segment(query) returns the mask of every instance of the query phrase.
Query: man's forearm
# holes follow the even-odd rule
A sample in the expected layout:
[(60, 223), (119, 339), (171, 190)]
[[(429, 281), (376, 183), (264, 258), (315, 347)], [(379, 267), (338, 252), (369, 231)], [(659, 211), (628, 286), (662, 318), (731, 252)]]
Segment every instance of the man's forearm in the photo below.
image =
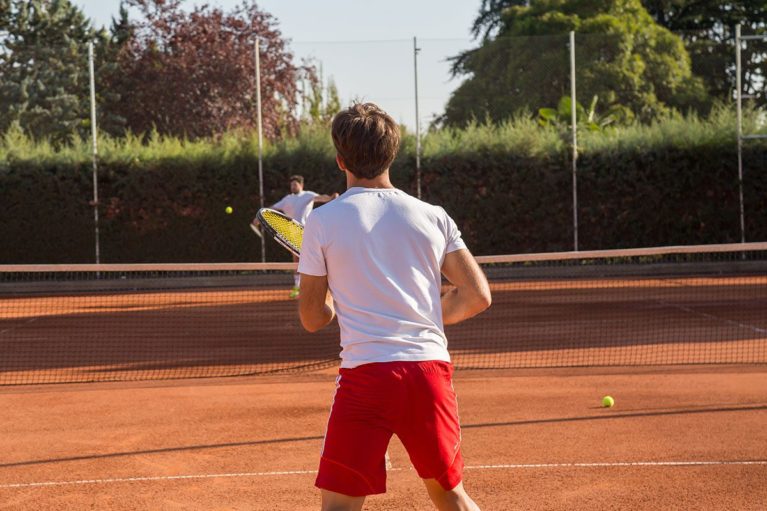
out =
[(326, 298), (324, 303), (300, 302), (299, 307), (299, 313), (302, 324), (305, 329), (310, 332), (315, 332), (321, 329), (330, 323), (335, 318), (335, 311), (330, 293), (327, 293)]
[(451, 288), (448, 292), (443, 295), (441, 299), (443, 322), (444, 325), (449, 325), (461, 322), (474, 316), (487, 309), (490, 303), (488, 299), (479, 294), (470, 292), (466, 289), (462, 290), (458, 288)]
[(455, 286), (442, 297), (443, 323), (447, 325), (457, 323), (474, 316), (489, 307), (492, 300), (489, 285), (484, 274), (474, 258), (467, 249), (459, 249), (446, 254), (442, 267), (442, 273)]
[(326, 194), (319, 195), (315, 197), (314, 202), (320, 203), (324, 203), (329, 202), (333, 200), (338, 197), (338, 193), (335, 193), (330, 195)]

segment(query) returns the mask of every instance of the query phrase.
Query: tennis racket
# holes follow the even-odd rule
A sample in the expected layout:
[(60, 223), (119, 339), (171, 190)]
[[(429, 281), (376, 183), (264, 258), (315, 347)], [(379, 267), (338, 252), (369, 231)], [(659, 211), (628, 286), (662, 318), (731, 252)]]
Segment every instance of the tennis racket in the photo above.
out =
[(281, 212), (268, 208), (261, 208), (257, 214), (257, 218), (261, 225), (265, 234), (271, 237), (294, 255), (299, 256), (301, 248), (304, 228), (302, 224), (293, 219)]

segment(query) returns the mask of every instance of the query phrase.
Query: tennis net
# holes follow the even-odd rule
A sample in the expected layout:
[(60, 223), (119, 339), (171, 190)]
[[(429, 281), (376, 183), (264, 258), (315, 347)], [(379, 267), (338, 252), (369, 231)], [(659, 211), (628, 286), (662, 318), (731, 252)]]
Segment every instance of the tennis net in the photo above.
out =
[[(296, 301), (289, 298), (294, 266), (290, 263), (234, 264), (0, 265), (0, 385), (212, 377), (302, 372), (336, 366), (339, 352), (338, 328), (335, 323), (317, 334), (307, 334), (299, 324)], [(491, 283), (494, 305), (480, 316), (445, 329), (456, 368), (505, 368), (738, 363), (767, 364), (767, 243), (478, 257)]]

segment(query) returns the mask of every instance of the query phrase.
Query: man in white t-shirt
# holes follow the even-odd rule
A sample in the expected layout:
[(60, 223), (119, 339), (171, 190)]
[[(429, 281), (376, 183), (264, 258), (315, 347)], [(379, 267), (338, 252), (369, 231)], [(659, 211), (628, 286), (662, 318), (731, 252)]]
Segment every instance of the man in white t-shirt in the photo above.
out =
[[(312, 211), (315, 203), (326, 203), (338, 197), (338, 192), (331, 195), (319, 194), (313, 191), (304, 190), (304, 178), (300, 175), (292, 175), (289, 179), (290, 193), (286, 195), (271, 207), (284, 213), (304, 226), (308, 217)], [(290, 293), (290, 298), (297, 298), (299, 294), (300, 274), (296, 273), (294, 276), (294, 286)], [(258, 220), (254, 219), (252, 223), (254, 231), (259, 229)], [(295, 263), (298, 259), (294, 256)]]
[[(487, 280), (466, 246), (455, 223), (441, 207), (429, 205), (393, 187), (388, 170), (399, 148), (399, 128), (393, 119), (372, 103), (354, 105), (333, 118), (332, 133), (339, 168), (346, 174), (348, 190), (336, 200), (313, 213), (307, 220), (298, 271), (302, 274), (299, 312), (303, 326), (313, 333), (331, 322), (337, 311), (341, 334), (341, 366), (315, 485), (322, 490), (322, 510), (360, 510), (366, 495), (386, 492), (385, 455), (390, 437), (397, 433), (436, 507), (441, 510), (479, 510), (463, 489), (460, 426), (458, 420), (456, 396), (452, 386), (452, 372), (443, 325), (457, 323), (486, 309), (492, 300)], [(455, 286), (441, 297), (442, 274)]]
[(286, 195), (279, 201), (270, 207), (272, 208), (281, 211), (303, 225), (305, 225), (315, 203), (325, 203), (339, 196), (337, 193), (330, 195), (319, 194), (313, 191), (304, 190), (304, 176), (294, 175), (289, 178), (290, 190), (291, 193)]

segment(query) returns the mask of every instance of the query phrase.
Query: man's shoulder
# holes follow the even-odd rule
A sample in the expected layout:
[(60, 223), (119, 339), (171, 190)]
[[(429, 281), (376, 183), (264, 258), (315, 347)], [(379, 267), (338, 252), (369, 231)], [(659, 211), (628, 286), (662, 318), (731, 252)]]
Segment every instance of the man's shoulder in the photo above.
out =
[(308, 218), (313, 218), (317, 219), (321, 221), (326, 221), (334, 216), (334, 211), (338, 210), (338, 199), (322, 204), (321, 207), (314, 207), (311, 214)]
[(411, 195), (404, 193), (402, 193), (403, 199), (407, 204), (410, 207), (424, 214), (437, 218), (443, 218), (446, 214), (445, 210), (440, 206), (432, 204)]

